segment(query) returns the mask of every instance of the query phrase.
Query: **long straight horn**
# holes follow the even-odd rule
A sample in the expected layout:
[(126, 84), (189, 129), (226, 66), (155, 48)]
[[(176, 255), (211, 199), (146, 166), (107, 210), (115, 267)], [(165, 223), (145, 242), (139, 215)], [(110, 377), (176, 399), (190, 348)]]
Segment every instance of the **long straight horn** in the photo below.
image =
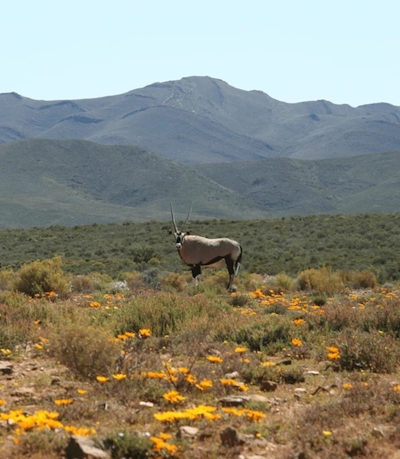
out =
[(185, 227), (186, 225), (187, 224), (192, 210), (193, 205), (193, 201), (191, 204), (190, 210), (189, 208), (189, 213), (188, 213), (185, 223)]
[(171, 213), (172, 220), (174, 227), (176, 233), (178, 233), (178, 231), (174, 215), (172, 203), (170, 203)]

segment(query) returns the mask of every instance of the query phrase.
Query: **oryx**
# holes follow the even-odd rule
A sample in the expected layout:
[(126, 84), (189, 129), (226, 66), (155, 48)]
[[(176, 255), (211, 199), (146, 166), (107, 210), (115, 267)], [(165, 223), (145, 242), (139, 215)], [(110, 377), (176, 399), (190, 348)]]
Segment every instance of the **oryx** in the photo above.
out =
[[(178, 230), (175, 219), (172, 204), (171, 205), (171, 215), (174, 228), (174, 233), (176, 248), (181, 258), (191, 269), (192, 275), (195, 280), (199, 280), (201, 275), (201, 266), (213, 267), (218, 266), (225, 261), (229, 274), (229, 281), (227, 288), (230, 292), (234, 290), (233, 282), (235, 277), (238, 273), (241, 265), (242, 251), (242, 247), (237, 241), (227, 238), (223, 238), (211, 239), (196, 235), (191, 235), (189, 231), (185, 233)], [(190, 208), (185, 224), (187, 223), (191, 210)]]

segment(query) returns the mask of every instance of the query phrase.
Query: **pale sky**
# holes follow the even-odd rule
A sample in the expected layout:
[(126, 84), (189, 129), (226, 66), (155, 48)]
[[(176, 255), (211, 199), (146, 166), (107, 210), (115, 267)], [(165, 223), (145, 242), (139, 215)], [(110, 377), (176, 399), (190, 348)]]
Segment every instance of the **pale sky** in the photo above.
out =
[(1, 45), (0, 92), (16, 92), (25, 97), (44, 100), (85, 99), (120, 94), (152, 84), (192, 76), (208, 76), (221, 79), (234, 87), (246, 90), (261, 90), (275, 99), (286, 102), (298, 102), (322, 99), (338, 104), (347, 103), (353, 106), (383, 101), (400, 107), (400, 0), (106, 0), (0, 0), (0, 41)]

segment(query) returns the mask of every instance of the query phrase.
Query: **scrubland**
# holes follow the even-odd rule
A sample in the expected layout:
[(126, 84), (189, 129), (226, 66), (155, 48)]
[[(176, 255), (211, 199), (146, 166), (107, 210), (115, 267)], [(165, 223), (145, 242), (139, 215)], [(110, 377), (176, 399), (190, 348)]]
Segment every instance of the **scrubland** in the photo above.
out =
[(86, 436), (111, 458), (230, 458), (273, 457), (278, 459), (297, 458), (395, 457), (400, 445), (400, 346), (400, 288), (395, 279), (390, 283), (380, 282), (374, 270), (335, 270), (325, 267), (303, 269), (293, 276), (283, 272), (274, 275), (244, 271), (236, 278), (237, 292), (226, 293), (226, 270), (205, 271), (200, 286), (193, 285), (189, 272), (161, 272), (133, 271), (120, 274), (116, 280), (102, 273), (79, 274), (68, 272), (61, 256), (29, 262), (15, 269), (5, 268), (0, 273), (0, 449), (2, 457), (42, 459), (64, 458), (71, 436)]

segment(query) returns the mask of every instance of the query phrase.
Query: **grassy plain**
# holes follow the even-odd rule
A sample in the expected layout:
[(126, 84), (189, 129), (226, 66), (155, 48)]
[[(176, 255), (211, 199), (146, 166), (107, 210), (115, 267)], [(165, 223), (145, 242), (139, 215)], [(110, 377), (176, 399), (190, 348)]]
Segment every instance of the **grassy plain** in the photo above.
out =
[[(203, 234), (213, 236), (228, 230), (244, 244), (244, 268), (237, 280), (238, 291), (231, 295), (225, 292), (227, 277), (225, 270), (207, 271), (198, 289), (192, 284), (189, 273), (183, 269), (163, 224), (154, 223), (23, 230), (1, 233), (3, 269), (0, 273), (0, 423), (0, 450), (5, 457), (40, 459), (62, 458), (72, 435), (89, 436), (113, 458), (132, 457), (236, 458), (257, 456), (281, 459), (298, 458), (396, 457), (400, 442), (400, 348), (400, 290), (394, 262), (398, 248), (398, 215), (308, 218), (240, 223), (220, 221), (192, 223)], [(335, 246), (338, 266), (309, 265), (310, 258), (301, 265), (289, 261), (295, 252), (299, 258), (324, 242), (331, 257)], [(267, 254), (260, 251), (257, 240), (267, 236), (277, 245), (265, 245)], [(278, 241), (284, 253), (280, 265), (270, 253), (278, 253)], [(379, 281), (384, 266), (386, 279)], [(126, 265), (131, 250), (133, 261)]]

